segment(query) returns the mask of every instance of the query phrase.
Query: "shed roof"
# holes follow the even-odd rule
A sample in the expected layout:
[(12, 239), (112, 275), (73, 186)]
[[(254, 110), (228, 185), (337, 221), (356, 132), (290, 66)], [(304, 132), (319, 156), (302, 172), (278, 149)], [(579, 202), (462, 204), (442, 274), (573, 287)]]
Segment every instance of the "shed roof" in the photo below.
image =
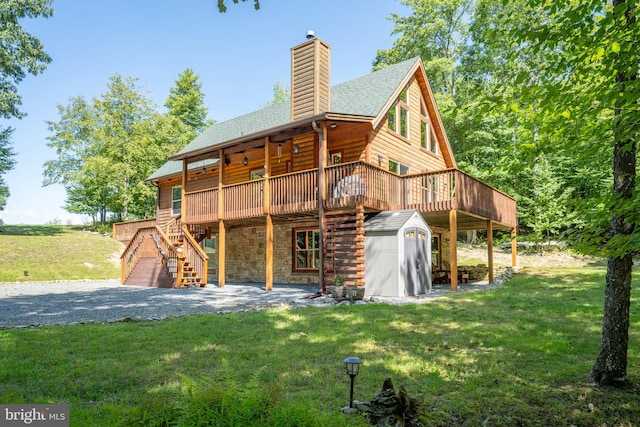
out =
[(408, 210), (402, 210), (384, 211), (379, 213), (365, 222), (365, 232), (371, 232), (394, 231), (400, 230), (415, 214), (424, 222), (425, 226), (429, 227), (416, 209), (410, 209)]

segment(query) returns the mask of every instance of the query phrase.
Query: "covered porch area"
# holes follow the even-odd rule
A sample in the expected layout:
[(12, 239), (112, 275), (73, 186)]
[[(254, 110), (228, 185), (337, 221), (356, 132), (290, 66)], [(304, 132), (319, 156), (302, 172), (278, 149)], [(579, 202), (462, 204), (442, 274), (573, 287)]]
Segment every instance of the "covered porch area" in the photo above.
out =
[(461, 269), (459, 265), (459, 255), (458, 232), (465, 231), (487, 231), (486, 254), (488, 283), (492, 283), (495, 279), (494, 244), (493, 246), (494, 232), (500, 230), (510, 233), (511, 239), (510, 267), (517, 267), (516, 233), (515, 202), (513, 206), (512, 215), (492, 218), (460, 209), (454, 209), (442, 212), (429, 212), (423, 213), (423, 217), (434, 230), (440, 230), (449, 234), (448, 248), (441, 248), (442, 252), (448, 249), (448, 265), (440, 265), (436, 267), (436, 276), (445, 280), (435, 280), (449, 285), (452, 291), (457, 291), (460, 282), (467, 283), (474, 280), (467, 270)]

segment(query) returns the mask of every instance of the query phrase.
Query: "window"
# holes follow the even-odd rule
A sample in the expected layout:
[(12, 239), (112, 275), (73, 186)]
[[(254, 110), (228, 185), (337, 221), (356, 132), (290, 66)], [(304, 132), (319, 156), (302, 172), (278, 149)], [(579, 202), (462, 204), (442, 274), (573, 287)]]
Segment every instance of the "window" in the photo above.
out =
[(265, 174), (265, 169), (256, 169), (251, 171), (250, 172), (250, 180), (256, 180), (264, 178)]
[(435, 154), (438, 154), (438, 145), (434, 130), (432, 125), (428, 117), (426, 106), (423, 99), (421, 102), (421, 147)]
[(343, 163), (342, 162), (342, 153), (341, 151), (339, 152), (332, 152), (330, 155), (331, 161), (331, 165), (335, 165)]
[(409, 139), (409, 113), (408, 90), (406, 87), (401, 93), (398, 99), (388, 112), (388, 129), (399, 134), (405, 138)]
[(440, 245), (441, 240), (440, 238), (440, 234), (433, 233), (432, 237), (431, 248), (431, 258), (434, 271), (435, 270), (441, 270), (441, 250)]
[(172, 215), (180, 215), (181, 213), (182, 191), (182, 186), (176, 186), (172, 187), (172, 205), (171, 203), (172, 211)]
[(393, 172), (400, 175), (405, 175), (409, 173), (409, 166), (406, 165), (400, 162), (395, 161), (390, 159), (388, 163), (388, 167), (389, 171)]
[(305, 229), (294, 229), (294, 270), (319, 270), (320, 260), (320, 253), (321, 249), (320, 244), (319, 229), (315, 228), (316, 229), (303, 228)]

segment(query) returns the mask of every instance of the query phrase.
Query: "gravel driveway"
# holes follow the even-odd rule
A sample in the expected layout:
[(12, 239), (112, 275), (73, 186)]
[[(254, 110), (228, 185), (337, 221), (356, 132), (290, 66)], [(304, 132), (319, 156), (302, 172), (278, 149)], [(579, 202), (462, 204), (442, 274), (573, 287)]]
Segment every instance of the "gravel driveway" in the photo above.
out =
[(175, 289), (122, 286), (116, 279), (108, 281), (87, 281), (36, 283), (0, 283), (0, 329), (46, 325), (71, 324), (95, 322), (110, 322), (130, 320), (149, 320), (201, 313), (226, 313), (246, 311), (296, 304), (321, 303), (304, 297), (316, 293), (317, 289), (316, 285), (275, 285), (271, 292), (264, 291), (264, 284), (229, 284), (222, 288), (210, 284), (205, 288), (191, 288)]

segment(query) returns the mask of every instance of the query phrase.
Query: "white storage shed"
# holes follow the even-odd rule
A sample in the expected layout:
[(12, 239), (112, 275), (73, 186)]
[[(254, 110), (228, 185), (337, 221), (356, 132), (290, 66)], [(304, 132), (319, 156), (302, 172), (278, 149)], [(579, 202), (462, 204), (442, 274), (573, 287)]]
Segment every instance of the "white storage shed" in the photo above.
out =
[(415, 296), (431, 292), (431, 247), (432, 231), (417, 210), (399, 210), (397, 211), (384, 211), (369, 219), (365, 223), (365, 296), (389, 296), (394, 297)]

